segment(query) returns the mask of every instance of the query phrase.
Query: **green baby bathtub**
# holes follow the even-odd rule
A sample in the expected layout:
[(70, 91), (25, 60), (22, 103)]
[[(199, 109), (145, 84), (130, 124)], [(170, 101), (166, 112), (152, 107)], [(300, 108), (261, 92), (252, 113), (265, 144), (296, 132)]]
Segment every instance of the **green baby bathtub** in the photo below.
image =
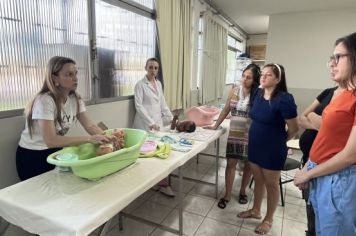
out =
[[(125, 143), (124, 148), (114, 152), (99, 156), (96, 156), (96, 150), (98, 146), (90, 143), (88, 143), (77, 146), (63, 148), (63, 149), (52, 154), (47, 157), (47, 162), (60, 167), (70, 167), (75, 175), (84, 178), (92, 180), (96, 180), (120, 170), (134, 163), (138, 159), (140, 148), (146, 138), (146, 132), (142, 130), (126, 128), (123, 128), (125, 135)], [(71, 158), (58, 159), (57, 155), (71, 157)], [(113, 128), (105, 131), (106, 134), (112, 134)]]

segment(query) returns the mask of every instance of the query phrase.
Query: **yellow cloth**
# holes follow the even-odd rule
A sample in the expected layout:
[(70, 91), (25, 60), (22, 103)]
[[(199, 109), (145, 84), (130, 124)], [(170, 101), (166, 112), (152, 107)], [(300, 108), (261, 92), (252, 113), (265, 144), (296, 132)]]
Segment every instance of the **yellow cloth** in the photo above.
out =
[(158, 144), (158, 149), (157, 147), (156, 151), (151, 152), (147, 153), (140, 153), (139, 157), (142, 158), (157, 157), (163, 159), (164, 159), (168, 158), (171, 151), (171, 145), (169, 144)]

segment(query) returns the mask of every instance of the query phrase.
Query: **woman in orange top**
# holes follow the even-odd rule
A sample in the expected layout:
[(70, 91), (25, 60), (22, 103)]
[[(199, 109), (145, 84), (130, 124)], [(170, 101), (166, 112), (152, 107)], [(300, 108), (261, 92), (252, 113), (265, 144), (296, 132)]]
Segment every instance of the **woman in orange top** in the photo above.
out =
[(328, 63), (333, 80), (337, 81), (343, 90), (338, 96), (334, 96), (332, 100), (322, 113), (322, 125), (310, 151), (310, 160), (304, 168), (296, 173), (294, 180), (295, 185), (301, 188), (306, 188), (310, 180), (311, 185), (309, 197), (315, 211), (316, 225), (316, 231), (317, 235), (328, 235), (332, 236), (351, 235), (356, 235), (356, 203), (354, 200), (356, 196), (356, 88), (356, 32), (336, 41), (334, 52)]

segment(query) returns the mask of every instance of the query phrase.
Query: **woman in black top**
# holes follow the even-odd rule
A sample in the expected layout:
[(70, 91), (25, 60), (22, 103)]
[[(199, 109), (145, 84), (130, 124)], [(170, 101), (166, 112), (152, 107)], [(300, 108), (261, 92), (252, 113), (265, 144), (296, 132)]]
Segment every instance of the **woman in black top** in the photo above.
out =
[[(338, 87), (334, 87), (326, 89), (320, 93), (314, 101), (302, 114), (298, 119), (299, 126), (305, 129), (299, 140), (299, 145), (301, 150), (303, 154), (303, 163), (307, 162), (309, 158), (309, 153), (315, 138), (316, 138), (319, 128), (321, 124), (321, 115), (324, 109), (330, 102), (333, 96), (339, 92)], [(309, 195), (309, 189), (302, 189), (303, 195), (306, 202), (306, 208), (307, 216), (308, 228), (306, 232), (306, 236), (315, 236), (315, 218), (314, 211), (312, 205), (308, 203)]]

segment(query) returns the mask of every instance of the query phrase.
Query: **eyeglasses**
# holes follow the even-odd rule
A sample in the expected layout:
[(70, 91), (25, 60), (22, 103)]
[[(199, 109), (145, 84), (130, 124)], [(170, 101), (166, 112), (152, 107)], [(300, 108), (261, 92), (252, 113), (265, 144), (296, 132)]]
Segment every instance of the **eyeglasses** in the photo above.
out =
[(160, 67), (156, 66), (150, 66), (147, 68), (151, 69), (155, 69), (156, 70)]
[(341, 57), (349, 56), (351, 54), (347, 53), (343, 53), (345, 54), (339, 53), (338, 54), (334, 54), (331, 56), (330, 57), (327, 63), (327, 65), (329, 68), (334, 61), (335, 65), (338, 65), (339, 61)]

